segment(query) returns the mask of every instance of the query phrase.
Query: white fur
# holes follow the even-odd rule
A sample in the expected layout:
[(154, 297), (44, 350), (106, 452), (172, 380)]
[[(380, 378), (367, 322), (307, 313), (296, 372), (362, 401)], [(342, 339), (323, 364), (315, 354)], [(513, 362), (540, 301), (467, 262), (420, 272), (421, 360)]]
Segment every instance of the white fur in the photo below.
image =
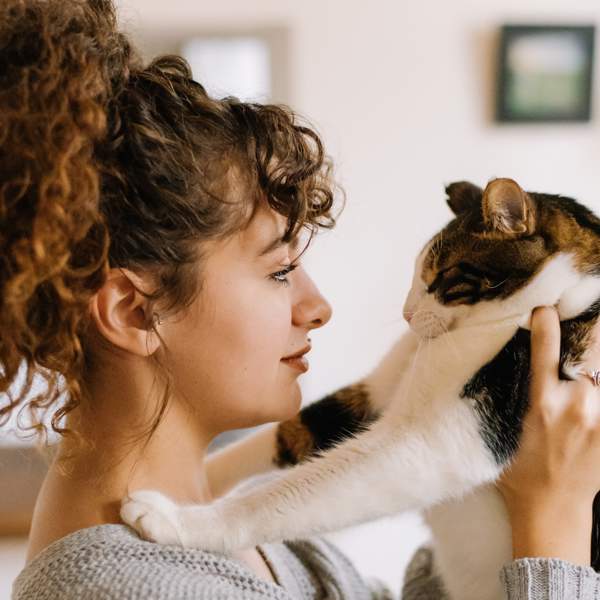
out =
[(432, 531), (435, 560), (435, 565), (451, 597), (457, 600), (505, 600), (499, 577), (499, 572), (502, 566), (511, 560), (512, 552), (512, 543), (510, 525), (503, 500), (495, 486), (490, 484), (481, 487), (460, 499), (439, 504), (425, 512), (425, 519)]
[[(177, 538), (183, 545), (211, 550), (228, 551), (261, 543), (315, 534), (409, 509), (430, 507), (426, 515), (435, 536), (437, 566), (453, 598), (463, 600), (498, 600), (502, 597), (497, 575), (503, 563), (510, 559), (510, 532), (503, 504), (490, 484), (501, 472), (480, 436), (478, 420), (470, 404), (459, 396), (466, 381), (495, 356), (521, 326), (528, 326), (532, 309), (539, 305), (556, 305), (562, 318), (574, 317), (600, 295), (600, 279), (578, 273), (571, 257), (562, 253), (550, 259), (528, 285), (507, 300), (482, 302), (472, 307), (443, 307), (427, 294), (418, 274), (404, 309), (415, 313), (411, 325), (419, 335), (409, 331), (394, 347), (365, 381), (378, 407), (385, 409), (383, 416), (366, 431), (323, 454), (241, 494), (229, 495), (207, 506), (178, 506), (163, 502), (147, 492), (134, 492), (123, 505), (122, 517), (144, 536), (172, 544)], [(416, 274), (420, 268), (427, 247), (417, 260)]]

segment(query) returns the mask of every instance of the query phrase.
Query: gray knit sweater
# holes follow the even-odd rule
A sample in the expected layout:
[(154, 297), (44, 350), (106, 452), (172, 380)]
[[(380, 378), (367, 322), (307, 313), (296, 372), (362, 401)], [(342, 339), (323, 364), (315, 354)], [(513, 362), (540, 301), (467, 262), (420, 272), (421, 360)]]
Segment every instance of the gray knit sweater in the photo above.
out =
[[(270, 583), (258, 577), (240, 562), (220, 554), (171, 546), (162, 546), (140, 539), (134, 531), (123, 525), (101, 525), (77, 531), (51, 544), (26, 566), (14, 582), (12, 600), (255, 600), (389, 600), (393, 595), (377, 581), (362, 579), (348, 559), (331, 544), (321, 538), (276, 544), (264, 544), (258, 548), (274, 574), (277, 584)], [(508, 564), (500, 574), (509, 600), (600, 600), (600, 577), (591, 569), (572, 565), (558, 560), (522, 559)], [(422, 548), (414, 557), (407, 571), (402, 596), (402, 600), (442, 600), (447, 597), (442, 584), (434, 571), (431, 551)]]
[[(600, 576), (592, 568), (579, 566), (558, 559), (524, 558), (510, 562), (499, 572), (507, 600), (600, 600)], [(415, 554), (406, 570), (401, 598), (405, 600), (450, 600), (441, 579), (435, 572), (435, 563), (432, 551), (428, 548), (421, 548)]]
[(126, 525), (97, 525), (77, 531), (52, 543), (29, 563), (13, 583), (12, 600), (228, 600), (232, 599), (255, 600), (391, 600), (392, 596), (378, 581), (364, 581), (347, 558), (330, 543), (318, 538), (281, 544), (264, 544), (258, 548), (272, 570), (278, 585), (259, 578), (241, 562), (220, 554), (171, 546), (163, 546), (143, 540)]

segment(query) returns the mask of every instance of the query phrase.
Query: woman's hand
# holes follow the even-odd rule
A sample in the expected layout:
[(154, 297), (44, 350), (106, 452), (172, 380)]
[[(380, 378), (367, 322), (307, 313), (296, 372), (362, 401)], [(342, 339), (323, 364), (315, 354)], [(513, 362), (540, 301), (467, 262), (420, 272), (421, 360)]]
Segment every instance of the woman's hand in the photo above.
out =
[[(600, 486), (600, 391), (586, 376), (576, 381), (559, 380), (560, 330), (558, 315), (553, 308), (539, 308), (533, 312), (531, 330), (531, 358), (530, 409), (525, 418), (520, 446), (514, 461), (500, 479), (498, 486), (505, 500), (512, 525), (514, 558), (527, 557), (557, 557), (578, 564), (589, 565), (593, 499)], [(600, 369), (600, 325), (596, 324), (592, 336), (591, 346), (586, 354), (586, 369)]]

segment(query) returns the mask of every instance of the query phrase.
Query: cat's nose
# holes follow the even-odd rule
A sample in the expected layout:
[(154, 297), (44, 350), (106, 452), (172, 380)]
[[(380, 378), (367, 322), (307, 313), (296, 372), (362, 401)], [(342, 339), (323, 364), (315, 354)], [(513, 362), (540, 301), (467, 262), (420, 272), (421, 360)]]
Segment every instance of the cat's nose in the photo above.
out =
[(414, 315), (414, 312), (410, 311), (403, 311), (403, 317), (409, 324)]

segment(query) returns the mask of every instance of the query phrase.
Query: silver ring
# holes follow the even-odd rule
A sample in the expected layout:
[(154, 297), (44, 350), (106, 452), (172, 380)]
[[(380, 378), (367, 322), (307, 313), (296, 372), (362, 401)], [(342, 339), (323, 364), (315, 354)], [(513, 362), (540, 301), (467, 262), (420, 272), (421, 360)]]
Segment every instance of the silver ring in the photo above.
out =
[(594, 386), (600, 386), (600, 370), (598, 369), (590, 369), (585, 371), (585, 375), (588, 376)]

